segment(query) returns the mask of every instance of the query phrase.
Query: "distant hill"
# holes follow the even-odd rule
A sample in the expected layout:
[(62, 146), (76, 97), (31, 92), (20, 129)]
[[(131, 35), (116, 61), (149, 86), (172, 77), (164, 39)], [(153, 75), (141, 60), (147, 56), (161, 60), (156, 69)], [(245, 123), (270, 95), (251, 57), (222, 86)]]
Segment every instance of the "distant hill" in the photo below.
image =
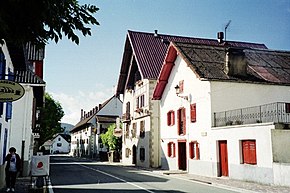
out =
[(69, 133), (74, 126), (74, 125), (66, 123), (61, 123), (61, 127), (64, 129), (64, 133), (67, 134), (71, 134)]

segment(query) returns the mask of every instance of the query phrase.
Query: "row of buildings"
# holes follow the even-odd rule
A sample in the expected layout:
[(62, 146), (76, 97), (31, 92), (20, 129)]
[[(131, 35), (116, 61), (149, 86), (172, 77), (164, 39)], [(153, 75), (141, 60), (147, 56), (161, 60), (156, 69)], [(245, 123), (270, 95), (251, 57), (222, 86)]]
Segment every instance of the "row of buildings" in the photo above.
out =
[(106, 128), (105, 123), (115, 123), (115, 119), (121, 114), (122, 128), (122, 163), (127, 164), (134, 164), (138, 166), (158, 168), (169, 170), (183, 170), (193, 174), (216, 177), (221, 176), (226, 176), (230, 178), (263, 183), (290, 186), (290, 148), (290, 51), (269, 50), (264, 44), (229, 41), (223, 41), (223, 33), (219, 33), (218, 39), (206, 39), (158, 34), (133, 31), (128, 31), (126, 38), (116, 94), (113, 99), (119, 102), (119, 107), (113, 110), (103, 119), (103, 115), (98, 108), (91, 112), (82, 114), (81, 120), (72, 131), (72, 150), (75, 155), (82, 154), (96, 156), (101, 152), (106, 151), (98, 139), (98, 135)]
[[(11, 42), (4, 42), (4, 43), (0, 45), (0, 81), (7, 80), (20, 84), (24, 91), (24, 95), (18, 101), (8, 102), (1, 99), (0, 106), (0, 188), (4, 186), (4, 159), (10, 146), (14, 146), (22, 159), (23, 170), (22, 173), (23, 176), (28, 176), (30, 172), (31, 157), (37, 150), (37, 139), (39, 136), (39, 131), (40, 109), (44, 104), (45, 83), (43, 80), (43, 69), (44, 49), (28, 43), (26, 45), (20, 46), (15, 45)], [(3, 95), (7, 92), (8, 87), (1, 85), (0, 90), (0, 94)]]

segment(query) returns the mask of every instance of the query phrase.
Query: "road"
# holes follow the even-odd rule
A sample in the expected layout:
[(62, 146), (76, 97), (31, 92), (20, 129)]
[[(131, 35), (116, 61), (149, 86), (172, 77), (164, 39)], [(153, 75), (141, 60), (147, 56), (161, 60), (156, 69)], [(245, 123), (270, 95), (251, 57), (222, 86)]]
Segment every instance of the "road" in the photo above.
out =
[(50, 173), (50, 177), (53, 193), (94, 193), (92, 192), (102, 193), (148, 193), (207, 193), (211, 192), (216, 193), (233, 193), (234, 191), (223, 189), (207, 184), (200, 183), (186, 179), (177, 178), (148, 171), (119, 165), (113, 165), (100, 162), (95, 162), (88, 160), (83, 160), (76, 158), (61, 156), (51, 156)]

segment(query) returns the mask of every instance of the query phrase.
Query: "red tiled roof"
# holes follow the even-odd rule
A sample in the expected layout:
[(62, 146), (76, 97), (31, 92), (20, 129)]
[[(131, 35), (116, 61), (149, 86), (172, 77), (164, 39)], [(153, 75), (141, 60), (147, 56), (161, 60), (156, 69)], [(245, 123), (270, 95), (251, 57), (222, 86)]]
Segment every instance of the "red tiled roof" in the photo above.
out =
[[(158, 37), (154, 36), (154, 33), (137, 32), (133, 31), (128, 31), (124, 49), (123, 57), (121, 67), (117, 89), (117, 94), (123, 93), (125, 86), (127, 77), (129, 73), (129, 69), (131, 57), (132, 54), (134, 54), (142, 79), (157, 79), (161, 69), (168, 46), (171, 41), (180, 42), (185, 42), (199, 44), (221, 46), (225, 46), (220, 44), (217, 40), (213, 39), (207, 39), (190, 37), (186, 37), (171, 35), (158, 34)], [(228, 41), (228, 46), (235, 46), (251, 48), (261, 48), (268, 49), (264, 44), (251, 43), (243, 42), (238, 42)]]

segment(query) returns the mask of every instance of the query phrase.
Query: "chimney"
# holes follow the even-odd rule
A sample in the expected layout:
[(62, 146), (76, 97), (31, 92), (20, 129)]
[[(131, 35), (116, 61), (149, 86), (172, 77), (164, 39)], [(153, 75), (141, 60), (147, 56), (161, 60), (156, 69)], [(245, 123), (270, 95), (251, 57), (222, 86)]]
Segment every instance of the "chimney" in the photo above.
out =
[(96, 105), (95, 108), (96, 114), (98, 111), (98, 107)]
[(242, 48), (228, 48), (226, 52), (226, 58), (224, 70), (225, 73), (230, 76), (240, 77), (244, 77), (247, 76), (247, 65), (245, 57), (245, 54)]
[(83, 120), (83, 109), (81, 109), (81, 119), (79, 120)]
[(102, 104), (99, 104), (99, 111), (102, 107)]
[(223, 40), (224, 38), (224, 33), (222, 32), (218, 32), (217, 34), (217, 38), (219, 43), (221, 44), (225, 41)]
[(159, 38), (158, 30), (154, 30), (154, 36), (155, 38)]

